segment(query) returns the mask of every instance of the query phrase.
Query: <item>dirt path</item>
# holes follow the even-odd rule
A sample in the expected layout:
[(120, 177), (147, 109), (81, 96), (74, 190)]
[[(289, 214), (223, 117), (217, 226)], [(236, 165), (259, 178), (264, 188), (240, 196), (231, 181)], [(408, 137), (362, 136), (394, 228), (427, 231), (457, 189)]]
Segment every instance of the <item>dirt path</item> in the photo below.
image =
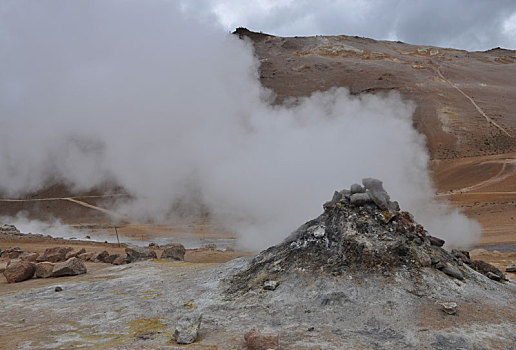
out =
[(486, 120), (488, 122), (497, 128), (505, 134), (510, 137), (513, 138), (513, 136), (497, 123), (491, 118), (480, 108), (475, 101), (454, 83), (447, 79), (442, 73), (439, 67), (435, 65), (430, 64), (430, 65), (438, 75), (438, 76), (459, 92), (471, 102), (471, 103), (476, 109)]
[[(448, 196), (456, 194), (464, 193), (468, 192), (502, 181), (506, 179), (510, 176), (513, 175), (513, 171), (507, 171), (507, 165), (510, 164), (516, 163), (516, 160), (512, 159), (506, 159), (501, 162), (503, 163), (502, 167), (498, 173), (492, 177), (486, 180), (480, 182), (476, 184), (458, 189), (446, 192), (437, 193), (436, 197)], [(490, 192), (489, 193), (493, 194), (497, 194), (499, 192)], [(504, 192), (499, 193), (516, 193), (516, 192)], [(486, 195), (488, 192), (482, 192)], [(484, 162), (483, 165), (488, 162)]]
[(68, 198), (63, 198), (61, 199), (66, 200), (80, 205), (91, 209), (97, 210), (107, 215), (115, 218), (121, 220), (125, 221), (129, 223), (131, 220), (127, 217), (125, 216), (110, 210), (93, 205), (70, 197)]

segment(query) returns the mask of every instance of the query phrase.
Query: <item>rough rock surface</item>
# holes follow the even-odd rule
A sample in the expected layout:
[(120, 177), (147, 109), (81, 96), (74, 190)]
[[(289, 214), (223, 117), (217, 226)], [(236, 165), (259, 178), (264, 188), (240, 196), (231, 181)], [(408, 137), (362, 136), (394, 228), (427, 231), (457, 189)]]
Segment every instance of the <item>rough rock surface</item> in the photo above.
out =
[(16, 259), (25, 252), (19, 247), (11, 247), (13, 248), (9, 248), (3, 251), (1, 256), (4, 257), (6, 257), (10, 259)]
[(8, 283), (12, 283), (24, 281), (29, 279), (33, 277), (35, 270), (35, 264), (31, 262), (25, 261), (18, 261), (13, 263), (12, 263), (7, 266), (3, 273)]
[(193, 312), (185, 315), (178, 320), (174, 334), (175, 341), (179, 344), (189, 344), (194, 343), (197, 339), (202, 319), (202, 315), (198, 313)]
[(37, 261), (39, 262), (46, 261), (55, 263), (58, 262), (65, 261), (67, 253), (73, 250), (73, 248), (69, 247), (53, 247), (51, 248), (47, 248), (43, 254), (43, 255), (38, 258)]
[(95, 252), (90, 259), (91, 261), (96, 262), (106, 262), (106, 260), (109, 256), (109, 254), (108, 252), (104, 250), (105, 251)]
[(139, 260), (157, 259), (157, 255), (155, 251), (149, 248), (134, 246), (128, 246), (125, 250), (125, 251), (127, 255), (127, 262), (131, 262)]
[[(420, 273), (422, 267), (430, 266), (450, 276), (461, 280), (472, 274), (473, 270), (465, 268), (462, 262), (444, 249), (433, 244), (426, 230), (414, 220), (409, 212), (395, 210), (396, 206), (383, 188), (381, 181), (369, 178), (362, 181), (367, 192), (349, 195), (344, 193), (340, 200), (327, 202), (324, 206), (325, 211), (321, 216), (304, 224), (282, 243), (268, 249), (257, 256), (249, 269), (236, 276), (231, 282), (230, 292), (240, 291), (244, 293), (256, 285), (263, 285), (265, 279), (278, 281), (285, 272), (297, 270), (306, 270), (339, 275), (351, 271), (364, 271), (388, 275), (401, 267), (411, 270), (416, 274)], [(373, 196), (375, 200), (361, 202), (353, 201), (353, 197), (365, 195)]]
[(185, 252), (185, 248), (182, 244), (176, 243), (172, 243), (174, 244), (167, 244), (164, 248), (161, 257), (161, 259), (172, 260), (183, 261), (186, 250)]
[(87, 272), (86, 267), (80, 258), (73, 257), (62, 263), (57, 263), (54, 267), (52, 274), (52, 277), (70, 276), (84, 274)]
[(52, 277), (53, 270), (54, 268), (54, 264), (49, 262), (40, 262), (35, 264), (35, 277), (38, 278), (47, 278)]

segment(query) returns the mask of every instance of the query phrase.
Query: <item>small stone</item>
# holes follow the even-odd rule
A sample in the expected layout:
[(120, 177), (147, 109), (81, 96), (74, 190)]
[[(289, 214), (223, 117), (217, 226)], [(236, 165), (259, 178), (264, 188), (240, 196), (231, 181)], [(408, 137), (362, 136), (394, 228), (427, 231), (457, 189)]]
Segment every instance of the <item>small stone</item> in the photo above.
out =
[(38, 278), (47, 278), (52, 277), (52, 273), (54, 268), (54, 264), (49, 262), (40, 262), (35, 265), (35, 277)]
[(163, 251), (161, 255), (161, 259), (168, 260), (184, 261), (184, 257), (186, 251), (183, 245), (178, 243), (174, 243), (172, 244), (168, 244), (165, 246)]
[(442, 311), (450, 315), (455, 315), (457, 311), (457, 304), (454, 302), (443, 302), (445, 303), (441, 303), (442, 309)]
[(441, 271), (450, 276), (458, 279), (463, 280), (464, 278), (463, 274), (456, 268), (448, 264), (446, 264), (441, 270)]
[(516, 273), (516, 264), (512, 264), (512, 265), (507, 266), (505, 270), (507, 272), (509, 272)]
[(198, 334), (202, 320), (202, 315), (198, 313), (191, 313), (182, 317), (178, 320), (174, 334), (174, 338), (178, 344), (189, 344), (193, 343), (197, 340)]
[(320, 238), (324, 237), (325, 233), (325, 227), (323, 226), (318, 226), (313, 232), (314, 237), (316, 238)]
[(84, 274), (87, 272), (86, 266), (84, 264), (81, 259), (74, 257), (66, 261), (55, 265), (52, 273), (52, 277), (71, 276), (75, 275)]
[(273, 333), (269, 334), (259, 333), (253, 328), (251, 331), (247, 332), (244, 336), (245, 341), (249, 350), (275, 350), (279, 349), (279, 337), (278, 333)]
[(279, 281), (269, 280), (268, 280), (264, 282), (263, 289), (265, 290), (274, 291), (279, 285), (280, 284)]
[(61, 292), (63, 290), (62, 287), (58, 286), (56, 286), (54, 290), (56, 292)]
[(486, 276), (490, 279), (496, 281), (500, 281), (501, 279), (502, 278), (498, 275), (494, 273), (489, 271), (489, 272), (486, 273)]
[(431, 236), (432, 235), (428, 235), (426, 236), (429, 240), (431, 245), (439, 247), (442, 247), (445, 243), (445, 241), (439, 238)]
[(35, 270), (35, 264), (31, 262), (25, 261), (18, 261), (13, 263), (12, 263), (7, 266), (3, 273), (8, 283), (14, 283), (24, 281), (29, 279), (33, 277)]
[(368, 193), (355, 193), (350, 196), (350, 203), (355, 206), (362, 206), (373, 202), (371, 198)]
[(351, 195), (357, 193), (365, 193), (366, 189), (359, 184), (353, 184), (352, 186), (351, 184), (350, 191)]

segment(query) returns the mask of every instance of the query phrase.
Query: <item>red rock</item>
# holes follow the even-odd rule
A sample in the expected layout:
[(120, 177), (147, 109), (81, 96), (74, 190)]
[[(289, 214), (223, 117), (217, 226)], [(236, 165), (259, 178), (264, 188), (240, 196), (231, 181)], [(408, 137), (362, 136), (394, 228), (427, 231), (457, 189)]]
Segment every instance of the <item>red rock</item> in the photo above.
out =
[(78, 255), (77, 257), (82, 260), (85, 261), (90, 261), (92, 257), (95, 254), (92, 252), (88, 253), (83, 253)]
[(25, 261), (36, 262), (37, 258), (39, 257), (39, 253), (33, 252), (34, 253), (27, 252), (23, 252), (19, 257), (20, 260)]
[(70, 247), (53, 247), (51, 248), (47, 248), (42, 256), (40, 256), (37, 260), (38, 262), (47, 261), (55, 263), (58, 262), (67, 260), (66, 259), (66, 254), (74, 249)]
[(25, 261), (17, 261), (9, 264), (6, 268), (3, 273), (8, 283), (21, 282), (32, 278), (35, 272), (35, 264), (31, 262)]
[(14, 248), (9, 248), (4, 251), (3, 251), (1, 256), (5, 258), (6, 257), (10, 259), (16, 259), (21, 255), (24, 253), (21, 249), (20, 247), (12, 247)]
[(38, 278), (45, 278), (52, 277), (53, 270), (54, 268), (54, 264), (49, 262), (40, 262), (35, 265), (35, 277)]
[(81, 250), (77, 251), (74, 250), (67, 253), (65, 257), (65, 260), (67, 260), (73, 257), (77, 257), (81, 254), (86, 253), (86, 251), (83, 247)]
[(254, 329), (251, 330), (244, 335), (248, 350), (266, 350), (270, 349), (277, 350), (279, 345), (279, 335), (276, 333), (267, 334), (259, 333)]
[(84, 264), (82, 260), (76, 257), (73, 257), (64, 262), (55, 265), (52, 273), (52, 277), (70, 276), (75, 275), (83, 274), (87, 272), (86, 266)]

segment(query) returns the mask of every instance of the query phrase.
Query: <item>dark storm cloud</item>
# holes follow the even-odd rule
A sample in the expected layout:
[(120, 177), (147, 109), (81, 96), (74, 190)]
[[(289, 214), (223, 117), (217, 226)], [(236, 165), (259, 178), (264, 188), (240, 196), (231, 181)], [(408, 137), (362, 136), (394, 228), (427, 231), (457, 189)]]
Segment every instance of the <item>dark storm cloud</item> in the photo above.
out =
[(311, 1), (307, 0), (275, 1), (262, 0), (253, 4), (232, 0), (208, 0), (210, 8), (216, 13), (223, 24), (229, 29), (238, 26), (245, 26), (251, 29), (283, 36), (306, 35), (322, 35), (339, 34), (356, 35), (378, 39), (398, 40), (414, 44), (442, 46), (474, 50), (484, 50), (498, 46), (516, 49), (516, 1), (510, 0), (365, 0), (360, 1), (342, 0), (327, 0)]

